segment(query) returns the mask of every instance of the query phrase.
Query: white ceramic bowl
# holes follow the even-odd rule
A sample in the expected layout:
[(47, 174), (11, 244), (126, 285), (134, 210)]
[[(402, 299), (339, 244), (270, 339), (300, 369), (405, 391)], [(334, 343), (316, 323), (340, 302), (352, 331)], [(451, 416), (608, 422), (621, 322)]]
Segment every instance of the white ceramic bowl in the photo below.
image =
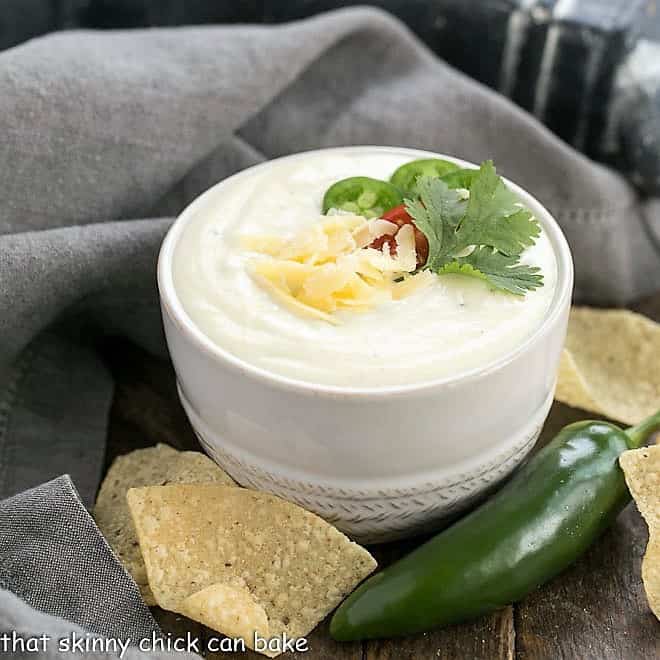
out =
[[(502, 358), (459, 376), (422, 384), (369, 390), (309, 384), (267, 372), (240, 360), (212, 343), (190, 320), (177, 297), (172, 276), (173, 254), (178, 240), (188, 222), (223, 195), (223, 190), (245, 174), (240, 172), (208, 190), (188, 206), (173, 225), (162, 246), (158, 267), (158, 280), (165, 331), (178, 382), (180, 398), (197, 435), (208, 453), (240, 484), (277, 494), (319, 514), (359, 541), (372, 542), (396, 539), (438, 526), (442, 520), (464, 508), (508, 475), (533, 447), (552, 402), (559, 359), (565, 335), (573, 282), (573, 268), (569, 248), (557, 223), (537, 200), (514, 184), (507, 182), (541, 222), (555, 250), (558, 270), (556, 293), (542, 325), (523, 343)], [(465, 166), (470, 164), (444, 155), (415, 150), (379, 147), (415, 158), (440, 156)], [(375, 147), (346, 147), (339, 150), (352, 154)], [(287, 158), (306, 158), (304, 152)], [(255, 167), (269, 168), (268, 162)]]

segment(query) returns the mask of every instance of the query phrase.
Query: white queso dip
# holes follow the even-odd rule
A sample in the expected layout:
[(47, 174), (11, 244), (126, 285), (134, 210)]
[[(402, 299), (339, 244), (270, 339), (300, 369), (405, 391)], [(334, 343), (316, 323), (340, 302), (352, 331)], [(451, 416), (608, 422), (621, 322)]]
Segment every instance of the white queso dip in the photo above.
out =
[(420, 156), (408, 150), (361, 148), (312, 153), (275, 161), (244, 172), (213, 189), (196, 206), (174, 249), (173, 276), (177, 296), (190, 319), (216, 346), (250, 364), (277, 375), (316, 384), (368, 388), (409, 385), (452, 377), (495, 361), (520, 345), (541, 325), (554, 296), (558, 267), (552, 247), (544, 229), (521, 254), (519, 264), (539, 267), (544, 284), (519, 296), (493, 289), (487, 281), (460, 274), (426, 274), (425, 285), (400, 298), (385, 298), (368, 308), (339, 308), (331, 314), (332, 322), (296, 312), (255, 279), (252, 264), (262, 256), (246, 245), (245, 237), (268, 235), (287, 239), (336, 216), (322, 216), (322, 200), (328, 187), (347, 177), (365, 176), (387, 181), (396, 169)]

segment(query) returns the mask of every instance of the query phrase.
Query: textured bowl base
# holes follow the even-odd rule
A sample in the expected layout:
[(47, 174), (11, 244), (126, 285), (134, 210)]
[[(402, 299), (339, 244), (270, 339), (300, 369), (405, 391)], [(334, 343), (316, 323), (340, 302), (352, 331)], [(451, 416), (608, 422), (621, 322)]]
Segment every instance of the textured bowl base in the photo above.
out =
[(208, 454), (236, 481), (243, 486), (277, 495), (317, 514), (357, 541), (365, 544), (391, 541), (432, 531), (482, 497), (504, 480), (527, 455), (535, 444), (552, 403), (553, 392), (526, 425), (506, 447), (487, 452), (468, 464), (452, 466), (451, 475), (423, 476), (402, 486), (400, 480), (392, 480), (391, 484), (380, 482), (376, 488), (356, 482), (339, 486), (316, 479), (311, 475), (307, 478), (294, 478), (286, 469), (274, 464), (263, 465), (254, 457), (237, 452), (231, 445), (210, 431), (191, 406), (179, 387), (180, 399), (200, 442)]

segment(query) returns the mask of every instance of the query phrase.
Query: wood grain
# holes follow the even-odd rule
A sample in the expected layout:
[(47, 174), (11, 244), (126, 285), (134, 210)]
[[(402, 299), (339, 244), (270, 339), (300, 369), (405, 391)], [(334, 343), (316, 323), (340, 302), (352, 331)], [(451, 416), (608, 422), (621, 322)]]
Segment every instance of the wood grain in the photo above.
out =
[[(588, 660), (647, 660), (660, 657), (660, 622), (649, 612), (640, 578), (640, 562), (647, 539), (646, 527), (634, 506), (630, 505), (611, 528), (572, 568), (519, 603), (473, 622), (403, 639), (371, 641), (363, 643), (337, 644), (330, 639), (327, 629), (328, 622), (323, 622), (309, 637), (310, 650), (303, 654), (285, 654), (279, 657), (311, 660), (423, 660), (428, 659), (513, 660), (549, 660), (557, 658)], [(198, 442), (177, 400), (174, 376), (171, 366), (122, 341), (112, 341), (105, 346), (104, 353), (117, 382), (109, 429), (106, 468), (117, 455), (158, 442), (166, 442), (180, 449), (199, 449)], [(165, 633), (183, 637), (188, 632), (204, 641), (217, 634), (183, 617), (155, 608), (154, 613)], [(585, 418), (585, 412), (556, 403), (553, 407), (537, 447), (543, 446), (566, 424)], [(381, 565), (385, 565), (423, 541), (418, 539), (371, 548)], [(660, 321), (660, 299), (659, 295), (639, 303), (635, 309)], [(255, 652), (231, 654), (236, 658), (264, 658)], [(227, 654), (208, 654), (210, 658), (227, 657)]]
[(577, 658), (584, 660), (647, 660), (660, 657), (660, 623), (649, 610), (640, 579), (641, 557), (647, 541), (646, 528), (634, 506), (630, 505), (619, 517), (612, 528), (567, 572), (535, 592), (516, 607), (515, 617), (517, 657), (522, 659)]
[(433, 659), (452, 660), (459, 658), (474, 660), (512, 659), (514, 655), (514, 645), (515, 641), (513, 607), (508, 607), (473, 623), (452, 626), (429, 633), (398, 639), (369, 641), (365, 643), (365, 659), (370, 660), (429, 660)]

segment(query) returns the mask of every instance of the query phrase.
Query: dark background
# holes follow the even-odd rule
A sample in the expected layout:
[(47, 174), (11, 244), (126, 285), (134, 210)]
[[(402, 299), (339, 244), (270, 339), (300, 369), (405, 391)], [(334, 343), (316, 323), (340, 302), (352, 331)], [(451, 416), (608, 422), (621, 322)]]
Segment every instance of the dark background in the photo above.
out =
[[(336, 7), (362, 4), (379, 6), (415, 24), (431, 14), (456, 11), (462, 7), (466, 15), (476, 13), (509, 12), (521, 4), (515, 0), (367, 0), (360, 3), (343, 0), (180, 0), (3, 0), (0, 12), (0, 49), (6, 48), (38, 35), (52, 31), (77, 27), (100, 28), (136, 27), (211, 23), (270, 22), (303, 16)], [(644, 7), (640, 30), (644, 36), (660, 39), (660, 25), (656, 0), (641, 3)], [(551, 8), (556, 4), (556, 0), (539, 0), (535, 5)], [(599, 4), (605, 10), (611, 4), (617, 5), (617, 0), (595, 0)], [(629, 0), (627, 4), (634, 5), (634, 0)]]

